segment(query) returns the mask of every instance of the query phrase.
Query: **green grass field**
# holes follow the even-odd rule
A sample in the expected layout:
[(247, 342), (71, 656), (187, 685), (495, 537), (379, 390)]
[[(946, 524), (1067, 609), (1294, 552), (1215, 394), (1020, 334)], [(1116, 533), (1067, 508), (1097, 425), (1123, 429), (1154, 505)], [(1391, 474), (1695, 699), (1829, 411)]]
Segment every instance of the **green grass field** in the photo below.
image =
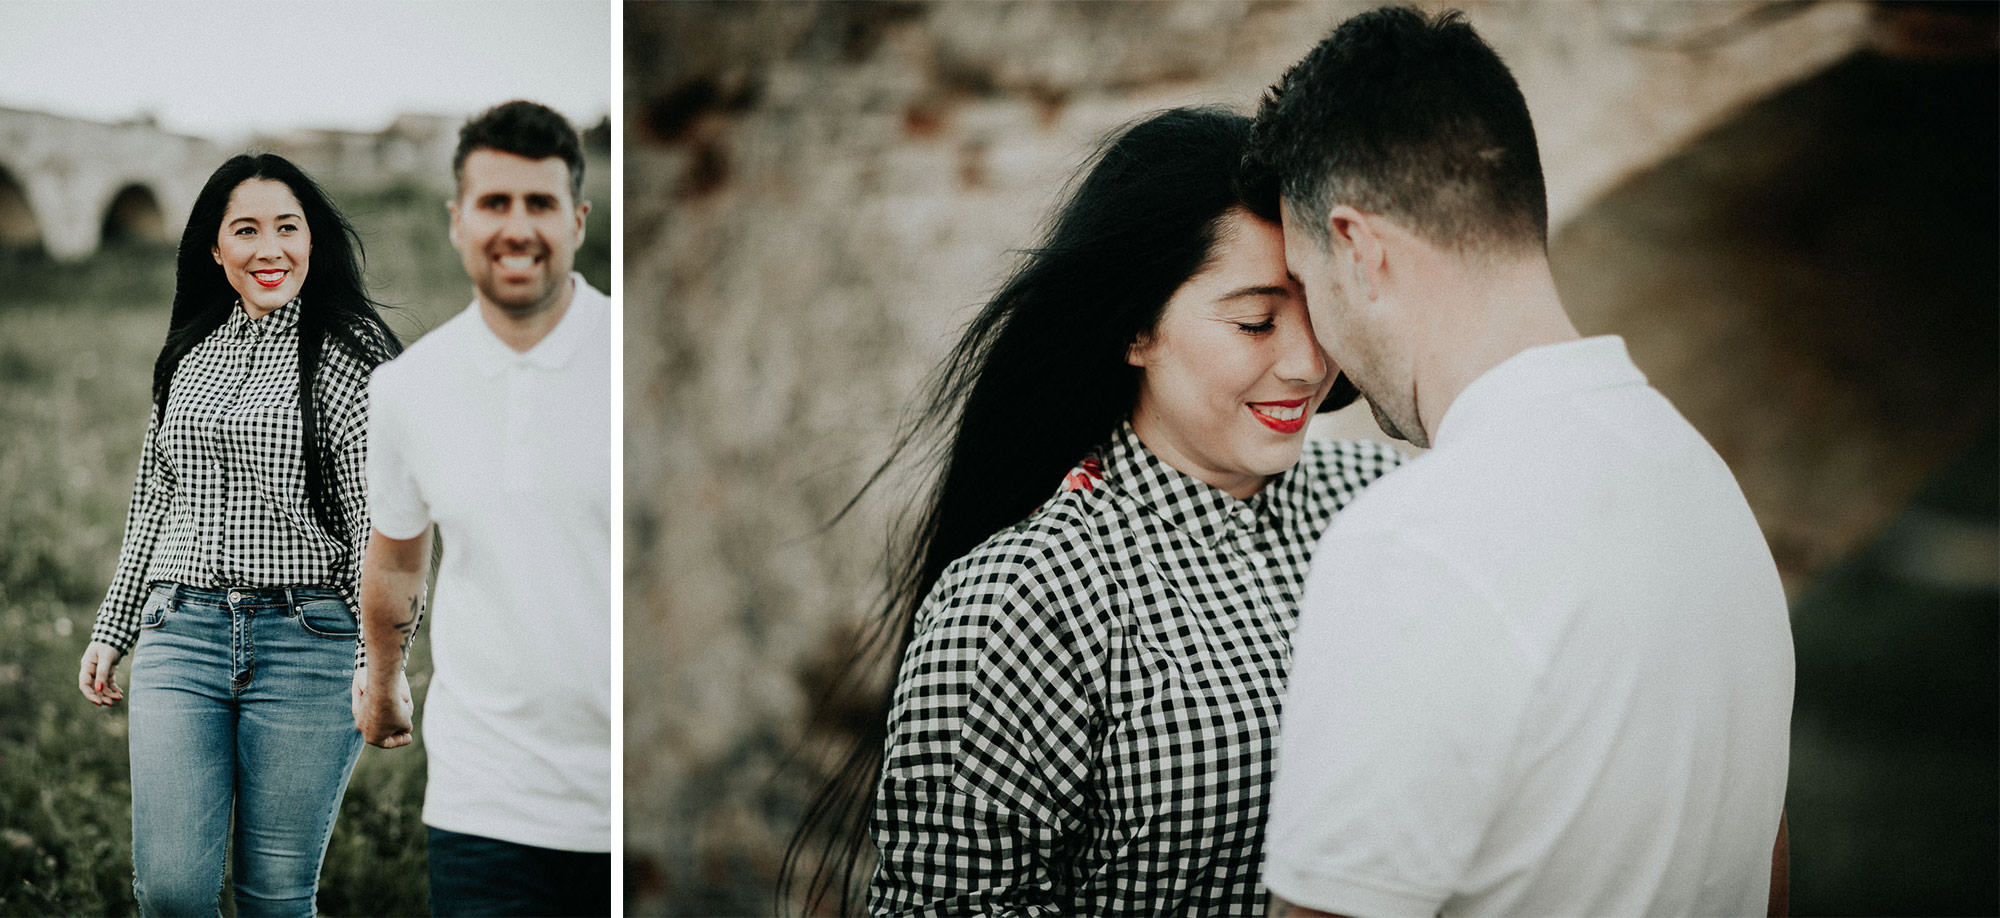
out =
[[(77, 663), (118, 551), (131, 478), (146, 417), (149, 367), (164, 327), (162, 310), (29, 306), (0, 312), (0, 527), (0, 768), (0, 915), (105, 915), (135, 913), (130, 883), (130, 796), (123, 706), (100, 710), (83, 699), (74, 686)], [(319, 905), (324, 914), (423, 914), (427, 909), (421, 809), (425, 759), (420, 745), (393, 751), (366, 748), (345, 798), (323, 872)], [(421, 641), (412, 664), (412, 683), (420, 693), (430, 670)]]
[[(0, 258), (0, 915), (115, 915), (136, 913), (131, 888), (129, 775), (123, 706), (98, 710), (74, 687), (79, 658), (116, 560), (149, 404), (150, 369), (165, 332), (172, 290), (171, 249), (107, 252), (81, 265), (51, 265), (34, 258)], [(366, 747), (344, 800), (321, 876), (319, 910), (325, 915), (408, 915), (428, 913), (424, 828), (420, 822), (425, 763), (420, 728), (418, 744), (392, 751)], [(334, 194), (364, 237), (373, 295), (394, 307), (390, 325), (408, 342), (454, 314), (470, 300), (470, 287), (445, 236), (444, 208), (428, 194), (393, 188), (368, 194)], [(598, 204), (578, 266), (594, 284), (609, 290), (609, 206)], [(409, 667), (419, 701), (429, 677), (428, 643), (420, 637)]]

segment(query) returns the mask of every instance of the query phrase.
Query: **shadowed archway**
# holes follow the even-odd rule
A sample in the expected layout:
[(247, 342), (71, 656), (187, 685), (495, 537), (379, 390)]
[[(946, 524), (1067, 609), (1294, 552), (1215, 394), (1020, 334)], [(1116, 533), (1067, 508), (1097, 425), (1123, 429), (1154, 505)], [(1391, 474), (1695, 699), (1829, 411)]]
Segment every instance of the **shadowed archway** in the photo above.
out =
[(101, 231), (101, 244), (107, 247), (119, 247), (157, 244), (169, 241), (162, 212), (154, 193), (143, 185), (131, 184), (123, 187), (113, 196), (104, 213)]
[(42, 229), (21, 184), (5, 167), (0, 167), (0, 249), (11, 250), (38, 248), (42, 242)]

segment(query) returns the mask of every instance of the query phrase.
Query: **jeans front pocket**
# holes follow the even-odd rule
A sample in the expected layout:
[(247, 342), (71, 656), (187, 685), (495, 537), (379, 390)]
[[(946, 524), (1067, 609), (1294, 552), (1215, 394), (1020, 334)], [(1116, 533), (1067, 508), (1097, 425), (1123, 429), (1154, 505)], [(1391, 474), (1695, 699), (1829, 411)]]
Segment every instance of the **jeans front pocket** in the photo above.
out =
[(174, 605), (174, 592), (171, 587), (159, 587), (150, 591), (140, 612), (139, 630), (156, 630), (163, 627)]
[(355, 640), (360, 632), (359, 622), (353, 610), (345, 601), (335, 598), (303, 600), (297, 603), (294, 616), (304, 630), (308, 633), (321, 638), (350, 641)]

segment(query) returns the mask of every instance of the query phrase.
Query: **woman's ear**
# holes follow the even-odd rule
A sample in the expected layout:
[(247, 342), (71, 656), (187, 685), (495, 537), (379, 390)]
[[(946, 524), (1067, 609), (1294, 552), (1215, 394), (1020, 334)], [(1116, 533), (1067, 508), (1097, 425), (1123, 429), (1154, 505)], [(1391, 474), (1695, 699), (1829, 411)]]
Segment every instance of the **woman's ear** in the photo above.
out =
[(1126, 357), (1126, 362), (1133, 367), (1143, 368), (1148, 365), (1153, 344), (1152, 334), (1141, 332), (1128, 346)]

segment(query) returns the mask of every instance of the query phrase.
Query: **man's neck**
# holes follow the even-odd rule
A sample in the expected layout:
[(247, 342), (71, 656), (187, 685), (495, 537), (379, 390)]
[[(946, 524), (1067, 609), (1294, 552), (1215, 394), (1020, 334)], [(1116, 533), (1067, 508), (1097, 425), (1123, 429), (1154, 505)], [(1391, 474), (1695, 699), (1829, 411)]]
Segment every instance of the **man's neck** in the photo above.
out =
[(1423, 310), (1429, 324), (1416, 330), (1414, 363), (1417, 405), (1421, 426), (1433, 443), (1439, 424), (1460, 393), (1486, 372), (1529, 348), (1579, 339), (1579, 335), (1563, 308), (1545, 257), (1538, 253), (1527, 257), (1460, 262), (1441, 270), (1434, 303), (1441, 308)]
[(487, 327), (507, 346), (518, 353), (526, 353), (543, 340), (561, 321), (573, 301), (575, 293), (575, 280), (570, 276), (552, 302), (534, 310), (522, 313), (511, 312), (491, 303), (482, 292), (477, 297), (480, 313)]

